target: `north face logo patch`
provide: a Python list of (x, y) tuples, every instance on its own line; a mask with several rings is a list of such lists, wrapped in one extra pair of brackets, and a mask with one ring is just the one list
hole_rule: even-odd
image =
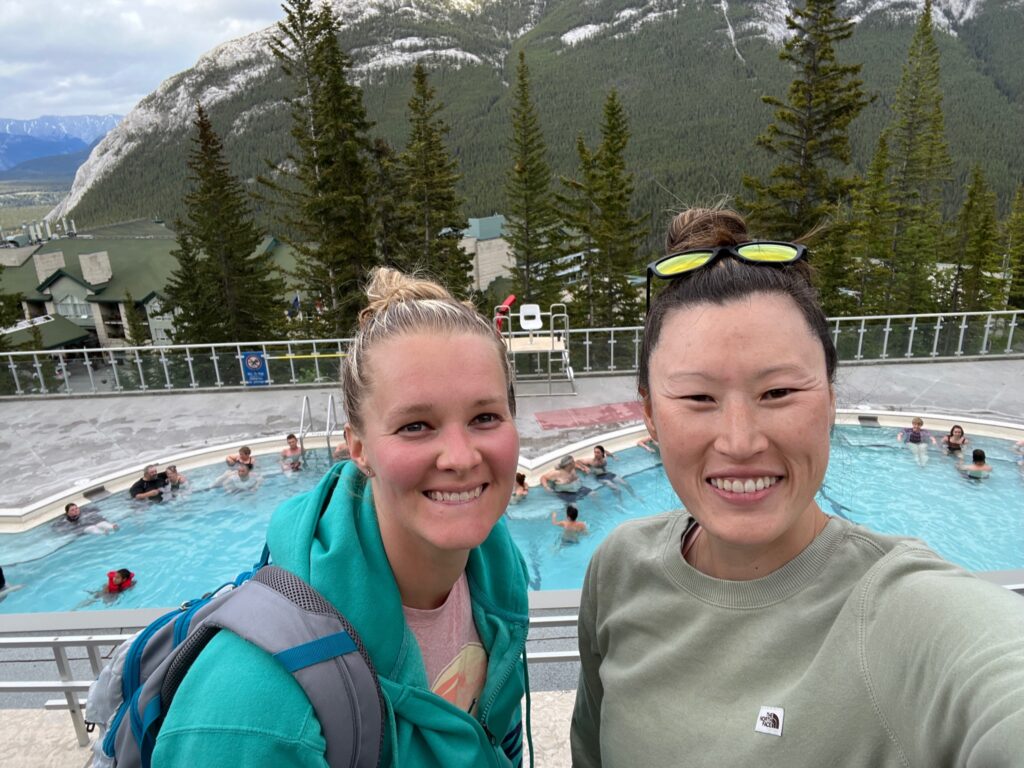
[(781, 707), (761, 706), (755, 725), (755, 731), (758, 732), (776, 736), (782, 736), (784, 711)]

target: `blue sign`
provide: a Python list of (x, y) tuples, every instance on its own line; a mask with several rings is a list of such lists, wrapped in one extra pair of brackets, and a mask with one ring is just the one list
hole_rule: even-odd
[(256, 386), (269, 385), (269, 372), (266, 359), (262, 352), (242, 352), (242, 359), (245, 381), (246, 386)]

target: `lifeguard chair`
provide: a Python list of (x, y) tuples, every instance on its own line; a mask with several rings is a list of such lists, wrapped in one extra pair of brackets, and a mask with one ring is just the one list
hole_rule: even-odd
[(516, 313), (506, 305), (495, 308), (495, 327), (500, 329), (507, 351), (514, 380), (519, 386), (516, 395), (531, 396), (562, 394), (577, 395), (569, 353), (569, 320), (564, 302), (551, 305), (548, 311), (543, 311), (538, 304), (523, 304)]

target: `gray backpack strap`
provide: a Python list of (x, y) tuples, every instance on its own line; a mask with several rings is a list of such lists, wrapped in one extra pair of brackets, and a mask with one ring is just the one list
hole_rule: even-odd
[(156, 734), (176, 692), (196, 658), (218, 631), (226, 629), (268, 652), (296, 678), (312, 704), (326, 742), (325, 762), (332, 768), (378, 768), (384, 736), (384, 699), (370, 658), (353, 626), (318, 592), (295, 575), (275, 566), (264, 566), (247, 582), (203, 606), (194, 616), (186, 638), (147, 678), (136, 701), (132, 703), (137, 730), (126, 726), (117, 733), (117, 764), (147, 766)]
[(320, 722), (327, 747), (325, 756), (328, 765), (374, 768), (379, 764), (383, 735), (384, 704), (378, 680), (371, 661), (356, 631), (339, 612), (315, 590), (292, 573), (274, 566), (268, 566), (259, 570), (252, 580), (242, 585), (233, 597), (204, 619), (203, 624), (227, 629), (270, 653), (296, 678), (308, 697)]

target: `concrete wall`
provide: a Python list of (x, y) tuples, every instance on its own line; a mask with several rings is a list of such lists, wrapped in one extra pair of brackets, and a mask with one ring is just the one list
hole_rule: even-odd
[(485, 290), (493, 280), (513, 274), (514, 264), (509, 247), (508, 242), (502, 238), (479, 240), (475, 238), (463, 238), (460, 242), (460, 247), (473, 257), (473, 287), (477, 290)]

